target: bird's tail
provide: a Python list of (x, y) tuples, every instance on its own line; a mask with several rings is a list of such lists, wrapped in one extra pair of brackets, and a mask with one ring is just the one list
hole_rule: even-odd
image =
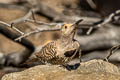
[(21, 67), (30, 67), (38, 65), (44, 65), (44, 63), (43, 63), (39, 60), (40, 59), (36, 57), (32, 57), (28, 59), (28, 60), (21, 64)]

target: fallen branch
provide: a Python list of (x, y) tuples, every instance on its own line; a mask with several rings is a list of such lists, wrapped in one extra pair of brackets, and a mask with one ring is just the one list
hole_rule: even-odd
[[(19, 66), (20, 64), (21, 63), (28, 59), (29, 56), (34, 52), (35, 48), (33, 44), (28, 40), (23, 38), (21, 41), (22, 42), (17, 41), (15, 41), (19, 44), (24, 46), (25, 48), (25, 49), (20, 51), (16, 53), (12, 53), (4, 56), (2, 56), (5, 57), (5, 60), (3, 64), (2, 62), (3, 66)], [(4, 22), (0, 21), (0, 32), (1, 34), (14, 42), (16, 42), (13, 40), (21, 35), (19, 34), (14, 33), (16, 32), (11, 31), (9, 27), (10, 27), (10, 25)], [(13, 25), (12, 29), (15, 29), (16, 31), (16, 29)], [(3, 57), (1, 56), (0, 59), (3, 60), (1, 58)], [(20, 32), (19, 29), (18, 31)], [(0, 63), (1, 65), (1, 61)]]

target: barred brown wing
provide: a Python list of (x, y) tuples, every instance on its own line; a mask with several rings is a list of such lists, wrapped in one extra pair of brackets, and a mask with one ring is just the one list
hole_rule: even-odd
[(49, 43), (42, 48), (40, 52), (36, 54), (37, 57), (43, 59), (45, 61), (46, 61), (53, 58), (57, 53), (56, 48), (55, 42), (51, 42)]

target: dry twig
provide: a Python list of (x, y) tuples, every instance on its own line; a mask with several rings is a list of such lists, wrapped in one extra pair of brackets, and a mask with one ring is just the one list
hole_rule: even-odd
[(34, 23), (41, 25), (52, 26), (54, 26), (60, 23), (48, 23), (40, 21), (28, 19), (26, 19), (25, 22), (29, 22)]
[[(120, 11), (118, 10), (114, 13), (113, 13), (107, 18), (103, 20), (101, 20), (92, 24), (82, 24), (78, 25), (81, 26), (79, 28), (89, 28), (88, 32), (86, 33), (88, 34), (92, 33), (91, 32), (94, 28), (98, 28), (112, 21), (113, 17), (117, 14), (120, 13)], [(40, 25), (53, 26), (55, 26), (59, 23), (47, 23), (40, 21), (38, 21), (35, 19), (34, 12), (30, 10), (28, 14), (22, 18), (19, 19), (13, 22), (13, 23), (17, 23), (22, 21), (25, 22), (23, 21), (28, 22), (36, 23)], [(45, 31), (52, 31), (56, 30), (56, 28), (54, 29), (47, 29), (49, 30), (45, 29), (40, 29), (42, 30), (39, 29), (26, 34), (19, 37), (19, 38), (15, 39), (15, 40), (19, 40), (24, 37), (26, 37), (32, 34)], [(28, 18), (32, 15), (33, 20), (29, 19)], [(87, 26), (87, 27), (83, 27), (83, 26)], [(59, 29), (58, 27), (57, 30)], [(36, 10), (36, 9), (35, 8), (35, 10)], [(88, 27), (88, 26), (89, 26), (90, 27)]]
[(57, 31), (61, 30), (57, 28), (55, 29), (56, 28), (50, 29), (52, 28), (48, 29), (49, 28), (45, 29), (42, 29), (38, 28), (37, 30), (33, 31), (32, 31), (21, 36), (15, 39), (15, 41), (20, 40), (25, 37), (30, 36), (32, 34), (39, 33), (39, 32), (52, 31)]
[[(46, 22), (38, 21), (35, 19), (35, 15), (33, 14), (39, 10), (37, 8), (34, 8), (34, 9), (30, 9), (30, 11), (23, 17), (10, 22), (11, 24), (17, 24), (17, 23), (21, 23), (21, 22), (31, 22), (31, 23), (35, 23), (40, 25), (46, 25), (46, 26), (55, 26), (58, 25), (58, 23), (46, 23)], [(32, 16), (32, 19), (29, 19), (29, 17), (31, 17)], [(33, 19), (33, 20), (32, 20)]]
[(34, 18), (33, 13), (34, 13), (38, 10), (36, 8), (34, 9), (30, 9), (30, 10), (24, 17), (14, 20), (9, 23), (11, 23), (15, 24), (23, 22), (27, 19), (32, 16), (35, 21), (35, 16)]
[(118, 10), (114, 13), (110, 14), (108, 18), (104, 19), (102, 23), (97, 25), (99, 27), (100, 27), (114, 20), (112, 19), (117, 15), (115, 14), (119, 14), (120, 12), (120, 10)]
[(119, 49), (120, 49), (120, 45), (116, 45), (118, 46), (113, 46), (110, 50), (110, 51), (108, 55), (105, 59), (107, 62), (109, 58), (109, 57)]
[(15, 27), (10, 25), (11, 24), (6, 23), (2, 21), (0, 21), (0, 23), (4, 24), (9, 27), (20, 33), (22, 36), (24, 33)]
[[(25, 34), (15, 39), (17, 41), (17, 40), (21, 40), (22, 38), (26, 37), (32, 34), (39, 33), (39, 32), (45, 32), (45, 31), (59, 31), (60, 29), (59, 27), (55, 27), (55, 28), (44, 28), (44, 29), (41, 29), (39, 28), (37, 30), (33, 31), (26, 34)], [(44, 23), (48, 25), (52, 25), (48, 23)], [(34, 20), (31, 20), (32, 22), (34, 22)], [(79, 20), (77, 22), (81, 21), (81, 20)], [(37, 22), (36, 20), (35, 22)], [(40, 21), (39, 23), (41, 23)], [(44, 24), (43, 22), (42, 24)], [(83, 19), (82, 19), (83, 20)], [(75, 22), (76, 23), (76, 22)], [(56, 24), (57, 25), (57, 24)]]
[(98, 21), (100, 22), (93, 23), (93, 26), (89, 28), (88, 33), (87, 31), (88, 36), (95, 27), (97, 28), (101, 27), (106, 24), (114, 20), (112, 19), (118, 14), (120, 14), (120, 10), (117, 10), (116, 12), (109, 15), (108, 18), (107, 18), (103, 20)]

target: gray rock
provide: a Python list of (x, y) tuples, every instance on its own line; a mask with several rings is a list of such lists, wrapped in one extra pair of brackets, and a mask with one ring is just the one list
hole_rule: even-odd
[(76, 70), (69, 71), (63, 68), (58, 65), (41, 65), (30, 68), (20, 72), (18, 72), (7, 74), (4, 76), (3, 76), (2, 80), (120, 80), (119, 69), (114, 65), (110, 63), (100, 60), (92, 60), (87, 62), (81, 63), (80, 67)]

